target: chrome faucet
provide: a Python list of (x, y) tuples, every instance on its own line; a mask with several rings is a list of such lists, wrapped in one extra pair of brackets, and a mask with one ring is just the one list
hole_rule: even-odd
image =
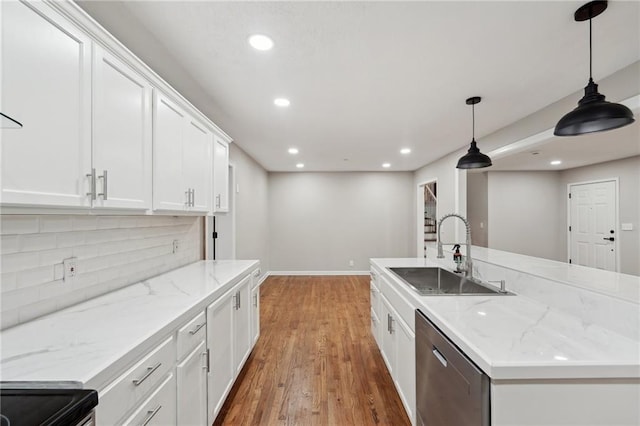
[[(438, 251), (437, 258), (444, 258), (443, 249), (443, 245), (440, 234), (442, 224), (444, 220), (450, 217), (456, 217), (463, 221), (466, 227), (466, 242), (463, 244), (466, 245), (465, 273), (465, 277), (472, 278), (473, 270), (473, 266), (471, 256), (471, 230), (470, 225), (466, 218), (460, 215), (454, 213), (450, 213), (445, 215), (439, 220), (437, 228), (437, 249)], [(446, 244), (459, 244), (457, 243), (443, 243)]]

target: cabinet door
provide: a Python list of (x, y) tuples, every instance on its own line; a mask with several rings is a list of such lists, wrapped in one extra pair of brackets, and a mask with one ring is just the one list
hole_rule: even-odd
[(416, 384), (415, 351), (415, 335), (405, 323), (400, 319), (394, 322), (394, 327), (393, 331), (396, 338), (396, 362), (393, 377), (396, 387), (410, 419), (415, 425), (416, 405)]
[[(153, 426), (164, 426), (176, 424), (176, 384), (175, 377), (172, 372), (145, 401), (140, 406), (130, 417), (120, 424), (124, 426), (134, 426), (138, 425)], [(99, 425), (107, 425), (103, 423), (99, 417), (96, 420)]]
[(152, 90), (150, 84), (125, 64), (96, 45), (94, 49), (93, 86), (93, 165), (98, 176), (97, 189), (98, 196), (93, 205), (99, 207), (145, 209), (151, 208), (151, 150), (152, 146), (151, 131), (151, 96)]
[(177, 424), (187, 426), (203, 426), (207, 425), (207, 386), (206, 345), (203, 340), (199, 346), (181, 362), (177, 366)]
[(251, 347), (254, 347), (259, 337), (260, 333), (260, 288), (261, 287), (257, 286), (251, 290)]
[(234, 357), (236, 374), (239, 373), (251, 350), (251, 312), (252, 308), (251, 301), (251, 276), (249, 275), (242, 280), (236, 287), (236, 297), (237, 309), (235, 310), (234, 327), (235, 346)]
[(187, 187), (183, 184), (182, 155), (186, 116), (185, 112), (173, 102), (158, 91), (154, 91), (153, 140), (153, 210), (185, 210), (187, 206)]
[(213, 423), (235, 378), (235, 371), (233, 357), (234, 338), (233, 333), (233, 323), (235, 307), (235, 288), (207, 308), (207, 347), (209, 351), (209, 370), (207, 383), (208, 413), (208, 424)]
[(393, 378), (395, 372), (396, 348), (396, 333), (393, 332), (395, 327), (397, 327), (394, 322), (395, 320), (395, 313), (384, 296), (381, 296), (381, 310), (382, 318), (380, 318), (382, 329), (381, 331), (382, 335), (381, 353), (389, 371)]
[(184, 183), (187, 188), (192, 190), (192, 204), (189, 210), (194, 211), (207, 212), (211, 211), (211, 193), (212, 147), (213, 135), (205, 126), (193, 119), (188, 119), (185, 131), (185, 138), (183, 146), (183, 159)]
[(213, 182), (214, 189), (213, 212), (228, 212), (229, 210), (229, 153), (229, 147), (228, 143), (217, 136), (214, 136), (214, 164), (213, 171), (214, 175)]
[(22, 204), (80, 207), (89, 207), (92, 201), (86, 194), (89, 190), (89, 180), (86, 176), (91, 171), (91, 40), (77, 28), (68, 22), (44, 3), (25, 3), (14, 1), (0, 1), (0, 29), (1, 33), (0, 58), (2, 81), (0, 96), (1, 111), (22, 123), (23, 129), (1, 129), (1, 203), (6, 204)]

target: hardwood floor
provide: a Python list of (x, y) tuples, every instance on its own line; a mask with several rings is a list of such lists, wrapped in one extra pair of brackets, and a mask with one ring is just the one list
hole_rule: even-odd
[(268, 278), (261, 288), (261, 336), (242, 372), (213, 425), (409, 425), (410, 423), (370, 330), (369, 291), (369, 276), (283, 276)]

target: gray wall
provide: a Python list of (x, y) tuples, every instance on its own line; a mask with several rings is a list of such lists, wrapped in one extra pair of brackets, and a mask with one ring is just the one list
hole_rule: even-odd
[(505, 251), (566, 262), (566, 234), (562, 218), (566, 213), (561, 203), (567, 203), (561, 197), (560, 177), (558, 172), (529, 171), (521, 172), (497, 172), (488, 172), (488, 247)]
[(487, 172), (467, 173), (467, 218), (473, 231), (472, 241), (474, 245), (488, 247), (488, 177)]
[(236, 223), (236, 259), (259, 259), (261, 263), (261, 269), (263, 273), (269, 271), (269, 232), (268, 219), (269, 215), (268, 202), (269, 184), (267, 171), (236, 145), (232, 143), (230, 147), (230, 162), (234, 164), (236, 183), (239, 188), (239, 192), (235, 193)]
[[(408, 257), (414, 255), (415, 240), (412, 207), (414, 203), (413, 174), (408, 172), (299, 173), (269, 173), (269, 212), (270, 266), (272, 271), (368, 271), (370, 257)], [(354, 267), (349, 266), (349, 260), (354, 260)]]
[[(568, 184), (612, 178), (619, 178), (619, 208), (618, 223), (633, 223), (633, 231), (620, 231), (618, 235), (619, 240), (620, 272), (635, 275), (640, 275), (640, 264), (639, 260), (640, 250), (640, 155), (630, 158), (602, 163), (594, 165), (566, 170), (560, 173), (560, 183), (562, 191), (563, 208), (561, 217), (566, 230), (567, 211), (566, 194)], [(563, 243), (566, 251), (566, 235)]]

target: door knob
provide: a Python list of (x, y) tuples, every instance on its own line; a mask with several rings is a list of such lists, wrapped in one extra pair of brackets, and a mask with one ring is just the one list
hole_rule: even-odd
[(602, 239), (610, 241), (613, 241), (611, 242), (615, 241), (615, 238), (614, 237), (606, 237)]

